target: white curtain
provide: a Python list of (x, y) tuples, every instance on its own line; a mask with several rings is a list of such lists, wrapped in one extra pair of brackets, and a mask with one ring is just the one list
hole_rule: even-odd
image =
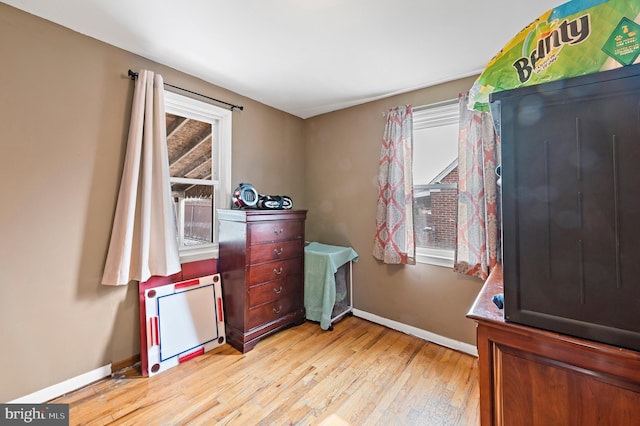
[(119, 193), (111, 238), (102, 283), (108, 285), (124, 285), (133, 280), (146, 282), (152, 275), (169, 276), (181, 270), (177, 245), (174, 216), (169, 179), (169, 170), (166, 140), (166, 124), (164, 103), (163, 80), (161, 76), (143, 69), (136, 80), (124, 168)]

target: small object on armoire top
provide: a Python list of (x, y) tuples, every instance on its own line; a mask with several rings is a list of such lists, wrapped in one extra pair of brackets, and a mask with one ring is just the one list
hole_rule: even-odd
[(504, 303), (504, 297), (502, 293), (498, 293), (500, 294), (496, 294), (492, 297), (492, 301), (499, 309), (503, 309)]

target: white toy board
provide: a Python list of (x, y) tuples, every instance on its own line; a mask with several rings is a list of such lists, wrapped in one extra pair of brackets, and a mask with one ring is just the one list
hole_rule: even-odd
[(145, 290), (146, 327), (148, 363), (148, 375), (152, 376), (204, 353), (225, 343), (225, 329), (220, 278), (219, 274), (217, 274)]

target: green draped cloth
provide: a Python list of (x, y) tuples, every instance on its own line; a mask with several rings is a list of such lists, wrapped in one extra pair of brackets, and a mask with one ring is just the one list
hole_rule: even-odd
[(346, 292), (337, 295), (336, 289), (335, 274), (338, 268), (350, 261), (358, 261), (359, 255), (353, 248), (336, 246), (312, 242), (305, 249), (305, 277), (304, 300), (307, 320), (318, 321), (323, 330), (328, 329), (331, 324), (332, 311), (336, 300), (341, 301), (346, 297)]

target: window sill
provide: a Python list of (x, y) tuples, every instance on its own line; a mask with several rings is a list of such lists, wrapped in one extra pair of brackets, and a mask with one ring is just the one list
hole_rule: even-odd
[(421, 263), (433, 265), (443, 267), (452, 268), (454, 263), (454, 251), (452, 250), (426, 249), (428, 248), (416, 248), (416, 263)]
[(181, 264), (199, 261), (204, 260), (217, 259), (219, 254), (218, 244), (208, 246), (195, 248), (181, 249), (179, 255)]

